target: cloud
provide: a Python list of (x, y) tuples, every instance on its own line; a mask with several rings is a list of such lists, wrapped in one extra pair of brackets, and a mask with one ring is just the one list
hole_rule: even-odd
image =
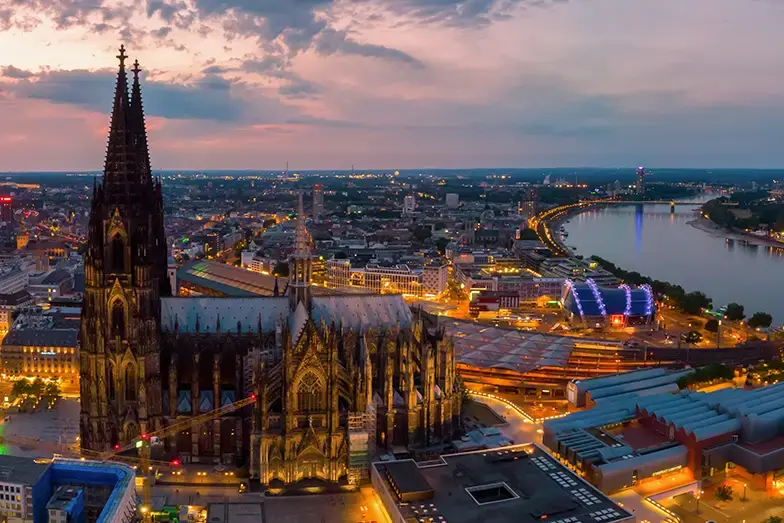
[(211, 75), (218, 74), (222, 74), (229, 71), (227, 67), (216, 65), (211, 65), (211, 66), (204, 68), (202, 71), (203, 74)]
[(172, 29), (171, 27), (164, 26), (150, 32), (151, 35), (157, 39), (163, 39), (167, 37), (171, 33)]
[[(201, 78), (188, 84), (159, 82), (142, 80), (142, 85), (146, 115), (173, 119), (194, 119), (224, 122), (237, 122), (249, 120), (254, 122), (279, 121), (286, 112), (280, 104), (258, 92), (246, 92), (241, 86), (214, 74), (207, 74)], [(44, 72), (30, 76), (8, 87), (17, 97), (45, 100), (53, 103), (74, 105), (105, 114), (110, 109), (114, 83), (116, 79), (114, 71), (59, 70)]]
[(8, 66), (2, 67), (2, 75), (8, 78), (17, 79), (26, 79), (35, 75), (29, 71), (20, 69), (12, 65)]
[(316, 52), (323, 55), (340, 54), (350, 54), (368, 57), (372, 57), (407, 63), (416, 68), (424, 68), (424, 64), (420, 61), (412, 56), (400, 50), (384, 46), (358, 42), (348, 37), (345, 32), (332, 29), (325, 29), (318, 36), (315, 41), (315, 48)]
[(289, 61), (279, 55), (270, 54), (261, 59), (246, 59), (241, 65), (240, 69), (248, 73), (257, 74), (286, 82), (278, 88), (278, 93), (282, 96), (292, 98), (311, 98), (318, 94), (323, 90), (316, 84), (303, 78), (289, 68)]

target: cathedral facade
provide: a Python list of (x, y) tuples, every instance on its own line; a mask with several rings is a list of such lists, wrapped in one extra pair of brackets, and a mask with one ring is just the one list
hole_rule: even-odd
[[(134, 67), (130, 97), (122, 47), (103, 179), (94, 189), (86, 260), (86, 283), (81, 332), (81, 444), (86, 448), (105, 451), (138, 438), (140, 434), (162, 433), (164, 452), (185, 462), (247, 463), (250, 476), (265, 484), (290, 484), (309, 477), (331, 482), (352, 481), (357, 458), (377, 447), (425, 447), (451, 441), (458, 426), (461, 399), (455, 379), (454, 345), (440, 330), (428, 328), (397, 295), (311, 295), (312, 256), (301, 203), (286, 291), (265, 298), (173, 297), (166, 273), (167, 258), (160, 182), (151, 175), (137, 63)], [(168, 435), (165, 427), (193, 418), (191, 428)], [(255, 398), (251, 405), (232, 410), (232, 404), (249, 397)]]

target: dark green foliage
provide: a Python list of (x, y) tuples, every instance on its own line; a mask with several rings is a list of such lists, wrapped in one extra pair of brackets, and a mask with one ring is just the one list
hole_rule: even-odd
[(767, 328), (771, 326), (772, 321), (772, 317), (770, 314), (763, 312), (755, 312), (752, 316), (748, 321), (748, 326), (755, 329), (758, 328)]
[(680, 378), (677, 383), (681, 389), (690, 387), (698, 384), (711, 382), (715, 380), (731, 380), (734, 376), (734, 371), (731, 367), (718, 363), (714, 363), (697, 369), (692, 374)]
[(727, 485), (721, 485), (717, 487), (714, 497), (720, 501), (731, 501), (733, 498), (733, 490), (731, 486)]
[(538, 236), (536, 232), (533, 229), (527, 228), (521, 230), (520, 235), (520, 240), (538, 240)]
[(688, 314), (698, 315), (705, 309), (711, 308), (712, 300), (703, 293), (698, 291), (688, 293), (680, 286), (658, 280), (653, 280), (634, 271), (627, 271), (620, 268), (611, 262), (597, 256), (592, 256), (593, 260), (606, 270), (621, 279), (626, 283), (637, 286), (645, 284), (649, 284), (657, 298), (664, 300)]
[(742, 321), (745, 317), (744, 306), (734, 302), (727, 305), (726, 311), (724, 315), (725, 318), (731, 321)]
[(683, 338), (686, 343), (693, 344), (699, 343), (702, 339), (703, 338), (702, 334), (698, 331), (692, 331), (687, 334)]

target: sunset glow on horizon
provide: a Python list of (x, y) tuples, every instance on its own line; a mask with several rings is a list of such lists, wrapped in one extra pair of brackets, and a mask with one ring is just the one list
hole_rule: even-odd
[(293, 169), (420, 168), (581, 166), (780, 167), (784, 161), (778, 133), (784, 112), (781, 57), (784, 5), (774, 0), (205, 0), (25, 0), (0, 0), (0, 111), (0, 171), (55, 170), (99, 170), (102, 166), (120, 44), (142, 65), (142, 87), (154, 169), (282, 169), (288, 160)]

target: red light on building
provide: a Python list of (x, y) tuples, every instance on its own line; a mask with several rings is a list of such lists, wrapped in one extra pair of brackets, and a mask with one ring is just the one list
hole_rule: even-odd
[(8, 196), (4, 196), (0, 197), (0, 202), (7, 203), (9, 203), (13, 201), (12, 197)]

